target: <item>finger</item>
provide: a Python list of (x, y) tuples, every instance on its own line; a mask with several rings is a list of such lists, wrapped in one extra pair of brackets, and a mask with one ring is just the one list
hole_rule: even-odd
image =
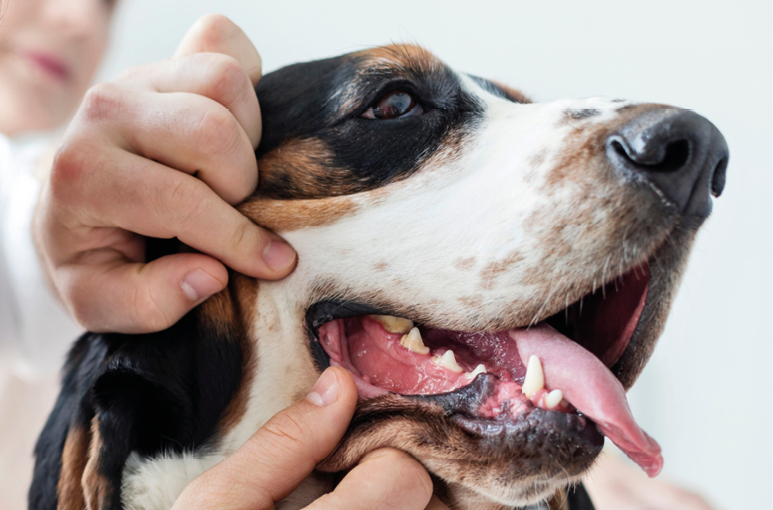
[(106, 130), (114, 132), (115, 143), (122, 148), (175, 169), (194, 175), (205, 183), (229, 204), (238, 204), (253, 193), (257, 186), (258, 174), (257, 164), (252, 143), (231, 111), (214, 101), (195, 94), (183, 93), (161, 94), (148, 93), (124, 95), (126, 107), (114, 115)]
[(357, 402), (357, 390), (351, 376), (344, 369), (332, 367), (325, 371), (306, 398), (276, 415), (259, 430), (233, 455), (205, 473), (190, 485), (175, 505), (181, 508), (191, 508), (194, 500), (198, 509), (227, 508), (232, 510), (273, 508), (273, 503), (285, 497), (309, 475), (317, 464), (332, 452), (345, 433)]
[[(205, 184), (198, 179), (142, 157), (114, 148), (100, 155), (105, 164), (92, 161), (91, 166), (67, 186), (51, 186), (59, 190), (59, 201), (68, 205), (79, 223), (88, 227), (115, 226), (147, 237), (168, 238), (176, 237), (185, 244), (216, 258), (237, 271), (257, 278), (274, 279), (283, 277), (293, 269), (296, 261), (295, 251), (277, 235), (256, 225), (224, 201)], [(65, 262), (85, 249), (99, 248), (80, 242), (75, 246), (64, 239), (60, 243), (52, 242), (53, 246), (70, 246), (71, 252), (57, 253), (56, 257)]]
[(256, 86), (261, 77), (262, 67), (262, 60), (257, 50), (243, 31), (235, 24), (225, 16), (218, 14), (208, 14), (199, 19), (186, 34), (175, 53), (174, 58), (178, 58), (196, 53), (212, 52), (228, 55), (236, 59), (242, 66), (250, 77), (252, 84)]
[(220, 104), (232, 113), (253, 143), (253, 147), (257, 146), (261, 133), (261, 115), (257, 97), (251, 79), (240, 62), (231, 56), (218, 53), (198, 53), (170, 60), (143, 66), (124, 72), (118, 80), (126, 84), (133, 84), (143, 89), (163, 93), (185, 92), (206, 97)]
[(334, 491), (324, 496), (308, 506), (305, 510), (373, 510), (398, 508), (408, 510), (424, 510), (429, 503), (433, 493), (433, 486), (429, 475), (419, 462), (404, 452), (392, 449), (381, 449), (370, 453), (351, 471), (347, 474)]
[(115, 250), (97, 250), (90, 252), (76, 263), (64, 265), (57, 270), (65, 292), (65, 302), (69, 303), (73, 314), (80, 324), (94, 332), (120, 331), (129, 335), (163, 330), (171, 326), (197, 305), (213, 294), (225, 288), (228, 281), (227, 269), (217, 260), (202, 254), (188, 253), (165, 256), (146, 264), (129, 262)]

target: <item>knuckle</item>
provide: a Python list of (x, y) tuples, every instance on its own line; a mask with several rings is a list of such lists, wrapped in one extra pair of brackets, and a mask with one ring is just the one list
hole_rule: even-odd
[(98, 122), (115, 116), (116, 112), (122, 109), (124, 99), (122, 91), (120, 87), (112, 83), (101, 83), (91, 87), (86, 94), (79, 110), (79, 115), (88, 122)]
[(252, 229), (256, 227), (246, 218), (240, 222), (231, 235), (229, 245), (234, 252), (243, 253), (242, 247), (253, 252), (252, 247)]
[(236, 120), (229, 111), (222, 107), (212, 109), (206, 112), (200, 119), (194, 131), (193, 141), (200, 149), (203, 155), (210, 159), (223, 154), (231, 154), (239, 145), (241, 140), (240, 129)]
[(296, 419), (284, 411), (272, 418), (264, 427), (264, 440), (280, 450), (292, 450), (296, 448), (303, 448), (306, 443), (305, 439), (311, 435), (308, 425)]
[(152, 288), (142, 285), (138, 285), (134, 290), (134, 296), (132, 309), (134, 316), (134, 322), (150, 331), (159, 331), (167, 328), (175, 322), (168, 314), (164, 307), (159, 304), (165, 300), (159, 300), (154, 296)]
[(220, 103), (226, 105), (233, 103), (247, 91), (252, 91), (251, 83), (249, 77), (238, 61), (232, 57), (224, 55), (215, 55), (212, 62), (210, 85), (211, 89), (209, 95), (214, 99)]
[(168, 217), (172, 224), (176, 225), (178, 229), (184, 230), (188, 228), (195, 228), (202, 215), (201, 213), (207, 209), (209, 203), (206, 194), (202, 192), (202, 186), (205, 186), (200, 181), (188, 178), (181, 178), (168, 193), (158, 199), (159, 214), (162, 217)]
[(52, 195), (55, 200), (65, 203), (71, 203), (78, 200), (81, 184), (86, 176), (87, 171), (93, 162), (93, 156), (94, 152), (91, 148), (89, 142), (85, 140), (73, 140), (61, 146), (57, 151), (54, 157), (50, 173), (50, 179), (49, 183)]

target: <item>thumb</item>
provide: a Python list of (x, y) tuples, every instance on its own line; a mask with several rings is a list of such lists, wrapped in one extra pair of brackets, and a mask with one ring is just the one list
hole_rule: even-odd
[(228, 508), (232, 510), (274, 509), (274, 503), (285, 497), (311, 473), (315, 466), (333, 451), (342, 438), (353, 415), (357, 400), (357, 390), (351, 375), (343, 369), (332, 366), (324, 372), (308, 395), (299, 402), (275, 415), (230, 457), (203, 474), (187, 487), (175, 504), (175, 508)]

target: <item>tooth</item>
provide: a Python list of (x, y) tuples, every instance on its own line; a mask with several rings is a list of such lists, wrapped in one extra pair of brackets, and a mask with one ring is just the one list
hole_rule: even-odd
[(482, 373), (486, 373), (486, 369), (484, 365), (483, 364), (479, 364), (469, 375), (470, 379), (473, 379), (478, 375)]
[(548, 409), (552, 409), (558, 406), (561, 402), (563, 398), (563, 394), (562, 391), (557, 389), (552, 391), (544, 397), (544, 404)]
[(413, 327), (410, 331), (401, 338), (400, 345), (415, 353), (422, 354), (427, 354), (431, 351), (423, 343), (419, 328)]
[(463, 372), (462, 366), (461, 368), (456, 361), (453, 351), (449, 349), (442, 356), (433, 358), (432, 362), (439, 366), (446, 368), (450, 370), (459, 373)]
[(385, 315), (370, 315), (369, 317), (381, 323), (385, 330), (392, 333), (408, 334), (414, 326), (413, 321), (403, 318)]
[(544, 375), (541, 363), (539, 359), (536, 355), (532, 355), (528, 360), (527, 369), (522, 389), (523, 394), (528, 398), (530, 398), (540, 390), (544, 388)]

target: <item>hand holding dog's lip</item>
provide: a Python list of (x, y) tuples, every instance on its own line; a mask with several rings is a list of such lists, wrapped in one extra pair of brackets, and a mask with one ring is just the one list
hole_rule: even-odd
[[(344, 369), (332, 368), (324, 372), (306, 398), (276, 415), (231, 456), (195, 479), (178, 498), (173, 508), (196, 508), (267, 509), (274, 509), (274, 503), (286, 497), (311, 473), (316, 464), (332, 452), (346, 431), (357, 402), (357, 390), (351, 377)], [(433, 494), (433, 487), (429, 476), (418, 462), (405, 453), (391, 449), (379, 449), (368, 454), (343, 479), (336, 489), (307, 506), (306, 510), (347, 510), (388, 508), (448, 510)]]
[[(51, 184), (42, 197), (35, 233), (52, 281), (76, 320), (92, 331), (134, 333), (164, 330), (209, 296), (223, 289), (229, 280), (226, 266), (256, 278), (277, 279), (286, 276), (296, 265), (295, 251), (277, 235), (254, 224), (233, 207), (253, 192), (259, 179), (254, 153), (261, 136), (260, 108), (253, 90), (261, 75), (261, 58), (245, 34), (224, 16), (205, 16), (188, 32), (173, 59), (127, 71), (113, 84), (93, 87), (70, 127), (52, 169)], [(199, 252), (169, 255), (146, 263), (145, 240), (142, 236), (168, 239), (176, 238)]]

